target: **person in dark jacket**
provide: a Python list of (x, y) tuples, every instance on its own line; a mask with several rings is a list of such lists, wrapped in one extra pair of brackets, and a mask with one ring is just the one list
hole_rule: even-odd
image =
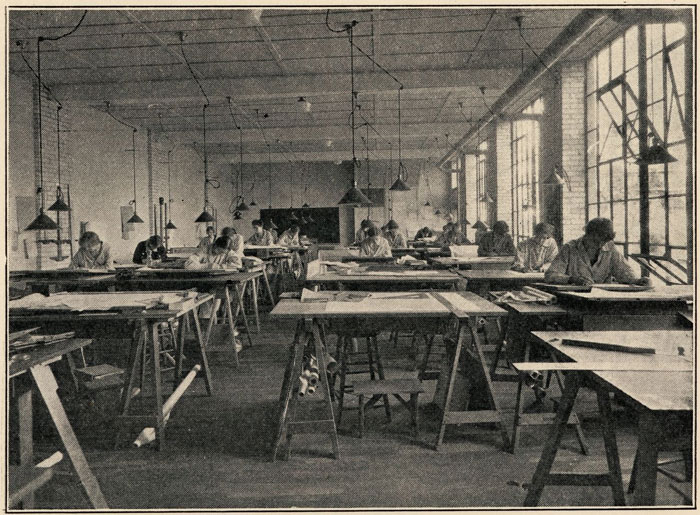
[(512, 238), (509, 232), (508, 224), (504, 221), (498, 221), (494, 223), (491, 231), (483, 235), (480, 240), (477, 252), (478, 256), (516, 256), (516, 251)]
[(159, 235), (154, 235), (147, 240), (141, 241), (137, 246), (134, 252), (133, 258), (133, 262), (137, 264), (147, 264), (149, 260), (149, 254), (150, 256), (150, 261), (161, 261), (166, 255), (166, 251), (162, 244), (162, 239)]

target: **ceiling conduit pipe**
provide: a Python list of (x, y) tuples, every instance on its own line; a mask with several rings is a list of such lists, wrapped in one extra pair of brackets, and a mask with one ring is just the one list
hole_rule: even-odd
[[(492, 105), (491, 109), (496, 115), (504, 110), (508, 104), (527, 88), (531, 84), (558, 62), (575, 46), (584, 39), (597, 27), (612, 14), (613, 10), (603, 9), (585, 9), (573, 19), (541, 54), (541, 61), (537, 60), (518, 77)], [(469, 131), (453, 145), (449, 151), (440, 159), (437, 165), (441, 167), (455, 156), (472, 136), (487, 126), (496, 116), (488, 112), (478, 123), (471, 127)]]

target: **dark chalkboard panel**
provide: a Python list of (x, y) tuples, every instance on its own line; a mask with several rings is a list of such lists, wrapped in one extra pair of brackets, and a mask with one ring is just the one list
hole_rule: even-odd
[[(260, 218), (266, 223), (271, 219), (278, 228), (278, 234), (280, 234), (289, 227), (292, 223), (296, 223), (300, 226), (301, 234), (322, 243), (340, 243), (339, 207), (331, 207), (330, 208), (284, 209), (260, 209)], [(298, 220), (294, 222), (290, 216), (293, 212)]]

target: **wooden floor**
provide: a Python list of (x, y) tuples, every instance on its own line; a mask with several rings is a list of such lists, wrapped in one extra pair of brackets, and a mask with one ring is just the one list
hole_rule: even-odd
[[(65, 399), (64, 403), (111, 509), (201, 508), (257, 508), (484, 507), (521, 507), (526, 493), (522, 485), (531, 479), (545, 437), (542, 428), (525, 429), (519, 454), (513, 455), (501, 450), (498, 432), (486, 428), (448, 429), (444, 447), (437, 453), (428, 446), (434, 441), (437, 421), (425, 408), (432, 397), (433, 382), (426, 383), (430, 389), (421, 399), (421, 443), (411, 440), (408, 413), (397, 404), (391, 424), (385, 424), (383, 408), (369, 412), (364, 439), (357, 438), (357, 410), (345, 411), (339, 430), (341, 460), (328, 458), (331, 448), (326, 437), (295, 436), (291, 461), (270, 462), (270, 446), (276, 423), (277, 402), (293, 326), (263, 319), (263, 331), (254, 337), (255, 347), (242, 350), (240, 369), (233, 369), (231, 351), (210, 349), (216, 392), (207, 398), (202, 381), (197, 380), (176, 407), (167, 426), (168, 448), (161, 453), (150, 447), (113, 449), (111, 418), (117, 392), (103, 392), (95, 399)], [(572, 430), (554, 466), (579, 471), (604, 471), (606, 464), (592, 397), (584, 395), (579, 411), (584, 413), (584, 427), (593, 451), (589, 458), (579, 454)], [(37, 509), (75, 509), (90, 507), (66, 459), (51, 482), (37, 494)], [(547, 487), (542, 498), (542, 506), (602, 506), (612, 504), (610, 489), (602, 487)], [(618, 442), (622, 458), (623, 480), (627, 483), (636, 446), (636, 422), (633, 415), (623, 410), (617, 411)], [(383, 337), (384, 362), (392, 376), (414, 376), (412, 361), (406, 358), (409, 341), (405, 339), (395, 350)], [(511, 422), (515, 395), (515, 383), (499, 383), (496, 388), (507, 418)], [(56, 449), (57, 437), (43, 424), (36, 447), (38, 458)], [(680, 504), (680, 497), (667, 486), (671, 480), (659, 474), (658, 504)], [(348, 396), (353, 409), (356, 405), (356, 396)], [(39, 412), (36, 424), (43, 423)]]

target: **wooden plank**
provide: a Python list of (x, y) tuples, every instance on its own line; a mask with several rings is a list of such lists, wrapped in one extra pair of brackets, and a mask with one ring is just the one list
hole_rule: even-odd
[(499, 412), (494, 410), (476, 410), (472, 411), (448, 411), (444, 413), (444, 424), (464, 424), (487, 423), (501, 423), (501, 418)]
[(656, 372), (673, 372), (692, 371), (693, 367), (692, 363), (683, 360), (679, 361), (671, 361), (665, 362), (657, 360), (648, 364), (638, 363), (621, 363), (594, 361), (589, 362), (585, 361), (581, 362), (545, 362), (513, 363), (513, 367), (520, 371), (608, 371), (631, 372), (635, 371)]
[(12, 508), (25, 499), (30, 496), (38, 489), (49, 481), (53, 475), (53, 468), (39, 468), (31, 466), (27, 466), (15, 467), (11, 466), (9, 472), (9, 493), (8, 508)]
[(566, 345), (591, 348), (603, 351), (623, 352), (641, 354), (655, 354), (656, 350), (654, 346), (648, 345), (633, 345), (626, 342), (624, 343), (620, 343), (600, 342), (593, 339), (588, 340), (584, 339), (563, 339), (561, 344)]
[(33, 349), (29, 352), (25, 354), (18, 354), (26, 357), (23, 359), (11, 359), (9, 367), (10, 378), (16, 376), (25, 372), (34, 366), (49, 362), (70, 352), (86, 346), (93, 342), (91, 339), (86, 339), (79, 338), (75, 339), (63, 340), (47, 346)]

